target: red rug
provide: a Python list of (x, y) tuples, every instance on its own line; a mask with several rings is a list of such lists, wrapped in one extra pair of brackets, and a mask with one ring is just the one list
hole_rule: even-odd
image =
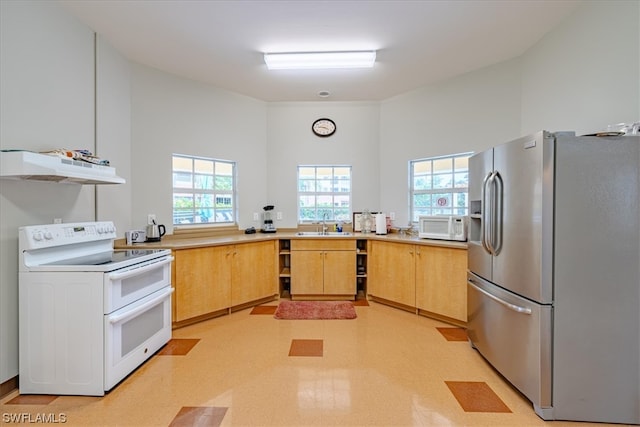
[(352, 303), (348, 301), (341, 301), (337, 302), (331, 301), (290, 301), (286, 300), (280, 302), (274, 316), (277, 319), (299, 320), (312, 319), (320, 320), (337, 319), (353, 319), (357, 318), (355, 309)]

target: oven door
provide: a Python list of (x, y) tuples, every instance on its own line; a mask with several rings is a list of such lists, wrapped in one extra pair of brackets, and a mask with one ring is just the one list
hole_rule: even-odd
[(110, 272), (104, 275), (104, 314), (108, 314), (144, 297), (158, 290), (170, 285), (170, 277), (171, 271), (170, 267), (173, 257), (168, 256), (140, 263), (133, 266)]
[(104, 316), (105, 343), (104, 372), (104, 382), (105, 390), (109, 390), (147, 359), (171, 339), (171, 295), (173, 291), (173, 287), (168, 286), (151, 294), (110, 314)]

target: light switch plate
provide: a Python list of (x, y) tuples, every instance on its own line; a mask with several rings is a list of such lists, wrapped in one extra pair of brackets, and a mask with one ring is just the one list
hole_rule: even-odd
[(259, 214), (256, 212), (254, 212), (253, 215), (253, 220), (255, 221), (259, 221)]

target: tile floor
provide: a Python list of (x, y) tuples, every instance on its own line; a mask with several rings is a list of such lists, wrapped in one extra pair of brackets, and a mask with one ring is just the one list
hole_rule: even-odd
[(176, 330), (172, 341), (104, 397), (18, 395), (14, 392), (0, 401), (0, 424), (49, 422), (71, 426), (461, 426), (581, 426), (589, 423), (544, 422), (534, 414), (531, 404), (503, 380), (466, 342), (463, 330), (431, 319), (375, 303), (368, 305), (356, 304), (357, 320), (275, 320), (272, 315), (277, 302), (255, 309), (249, 309)]

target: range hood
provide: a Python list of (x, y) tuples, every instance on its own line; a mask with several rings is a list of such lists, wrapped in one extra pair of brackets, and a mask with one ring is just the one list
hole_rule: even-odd
[(117, 176), (114, 168), (71, 159), (25, 151), (1, 151), (0, 156), (0, 178), (7, 179), (33, 180), (77, 184), (120, 184), (125, 183), (125, 179)]

